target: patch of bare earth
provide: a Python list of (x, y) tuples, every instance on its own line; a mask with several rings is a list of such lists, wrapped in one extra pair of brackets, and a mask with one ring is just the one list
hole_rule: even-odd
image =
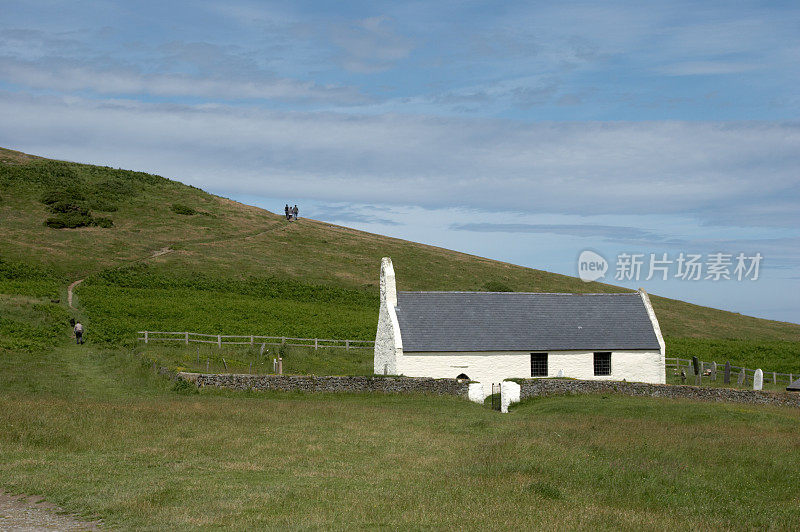
[(86, 531), (99, 530), (101, 523), (97, 521), (84, 521), (67, 514), (60, 508), (39, 498), (21, 495), (11, 495), (0, 491), (0, 530), (7, 531)]

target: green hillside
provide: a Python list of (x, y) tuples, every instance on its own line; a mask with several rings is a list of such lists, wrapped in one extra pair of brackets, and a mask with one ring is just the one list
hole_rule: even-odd
[[(38, 496), (86, 519), (102, 519), (104, 528), (130, 530), (273, 529), (522, 529), (660, 530), (703, 525), (712, 529), (794, 529), (800, 517), (795, 473), (800, 465), (800, 421), (796, 408), (603, 395), (528, 399), (506, 415), (458, 398), (421, 395), (331, 394), (238, 391), (184, 386), (152, 372), (153, 359), (181, 361), (186, 348), (133, 345), (137, 328), (358, 338), (372, 338), (376, 321), (378, 260), (383, 254), (395, 258), (401, 288), (483, 289), (489, 283), (519, 290), (574, 291), (619, 290), (607, 285), (586, 285), (576, 279), (308, 220), (288, 223), (272, 213), (226, 200), (154, 175), (46, 160), (0, 150), (0, 491)], [(655, 303), (672, 352), (700, 353), (799, 373), (798, 325), (760, 320), (657, 297)], [(371, 352), (291, 352), (285, 359), (289, 372), (360, 373), (369, 371)], [(69, 317), (78, 317), (88, 325), (88, 344), (76, 346), (69, 336)], [(66, 305), (67, 284), (79, 279), (74, 310)], [(233, 366), (235, 354), (204, 346), (203, 358), (224, 354)], [(50, 226), (79, 223), (74, 230)]]
[[(190, 330), (199, 332), (372, 339), (376, 322), (378, 264), (382, 256), (393, 257), (400, 290), (478, 290), (501, 287), (517, 291), (566, 292), (611, 292), (625, 289), (598, 283), (583, 283), (579, 279), (306, 219), (288, 224), (280, 215), (225, 199), (165, 178), (139, 172), (43, 159), (9, 150), (0, 150), (0, 285), (5, 299), (3, 320), (21, 323), (35, 304), (43, 312), (65, 312), (66, 286), (76, 279), (86, 279), (76, 290), (76, 305), (96, 341), (131, 343), (137, 330)], [(672, 355), (711, 355), (773, 370), (800, 372), (800, 325), (750, 317), (654, 296), (653, 303)], [(48, 309), (57, 298), (61, 310)]]

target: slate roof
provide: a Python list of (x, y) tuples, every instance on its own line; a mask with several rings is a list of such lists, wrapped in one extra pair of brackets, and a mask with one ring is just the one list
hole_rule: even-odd
[(638, 293), (614, 294), (572, 294), (493, 292), (398, 292), (397, 314), (404, 352), (528, 351), (659, 349), (659, 343), (641, 297)]

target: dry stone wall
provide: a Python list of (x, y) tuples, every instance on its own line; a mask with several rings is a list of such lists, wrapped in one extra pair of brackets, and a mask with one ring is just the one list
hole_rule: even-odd
[(468, 398), (469, 383), (451, 379), (400, 377), (336, 376), (251, 375), (247, 374), (206, 374), (179, 372), (175, 377), (193, 383), (199, 387), (212, 386), (244, 390), (266, 390), (324, 392), (345, 392), (354, 393), (367, 392), (390, 393), (423, 393), (439, 395), (451, 395)]
[(513, 379), (521, 386), (520, 399), (557, 395), (565, 395), (614, 393), (631, 396), (679, 398), (715, 402), (725, 402), (800, 407), (800, 393), (782, 393), (732, 389), (728, 388), (619, 382), (620, 381), (590, 381), (563, 379), (541, 379)]

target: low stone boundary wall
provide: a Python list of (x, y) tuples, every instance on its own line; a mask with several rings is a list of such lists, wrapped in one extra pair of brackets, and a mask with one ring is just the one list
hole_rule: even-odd
[(443, 379), (404, 377), (333, 376), (256, 375), (246, 374), (206, 374), (178, 372), (176, 378), (195, 383), (198, 387), (212, 386), (244, 390), (266, 390), (324, 392), (350, 392), (409, 393), (425, 393), (439, 395), (450, 395), (468, 398), (469, 383), (451, 379)]
[(800, 407), (800, 394), (745, 390), (716, 387), (708, 387), (681, 385), (668, 385), (612, 381), (599, 381), (560, 379), (514, 379), (520, 386), (520, 399), (557, 395), (565, 395), (611, 393), (633, 396), (679, 398), (715, 402), (725, 402)]

